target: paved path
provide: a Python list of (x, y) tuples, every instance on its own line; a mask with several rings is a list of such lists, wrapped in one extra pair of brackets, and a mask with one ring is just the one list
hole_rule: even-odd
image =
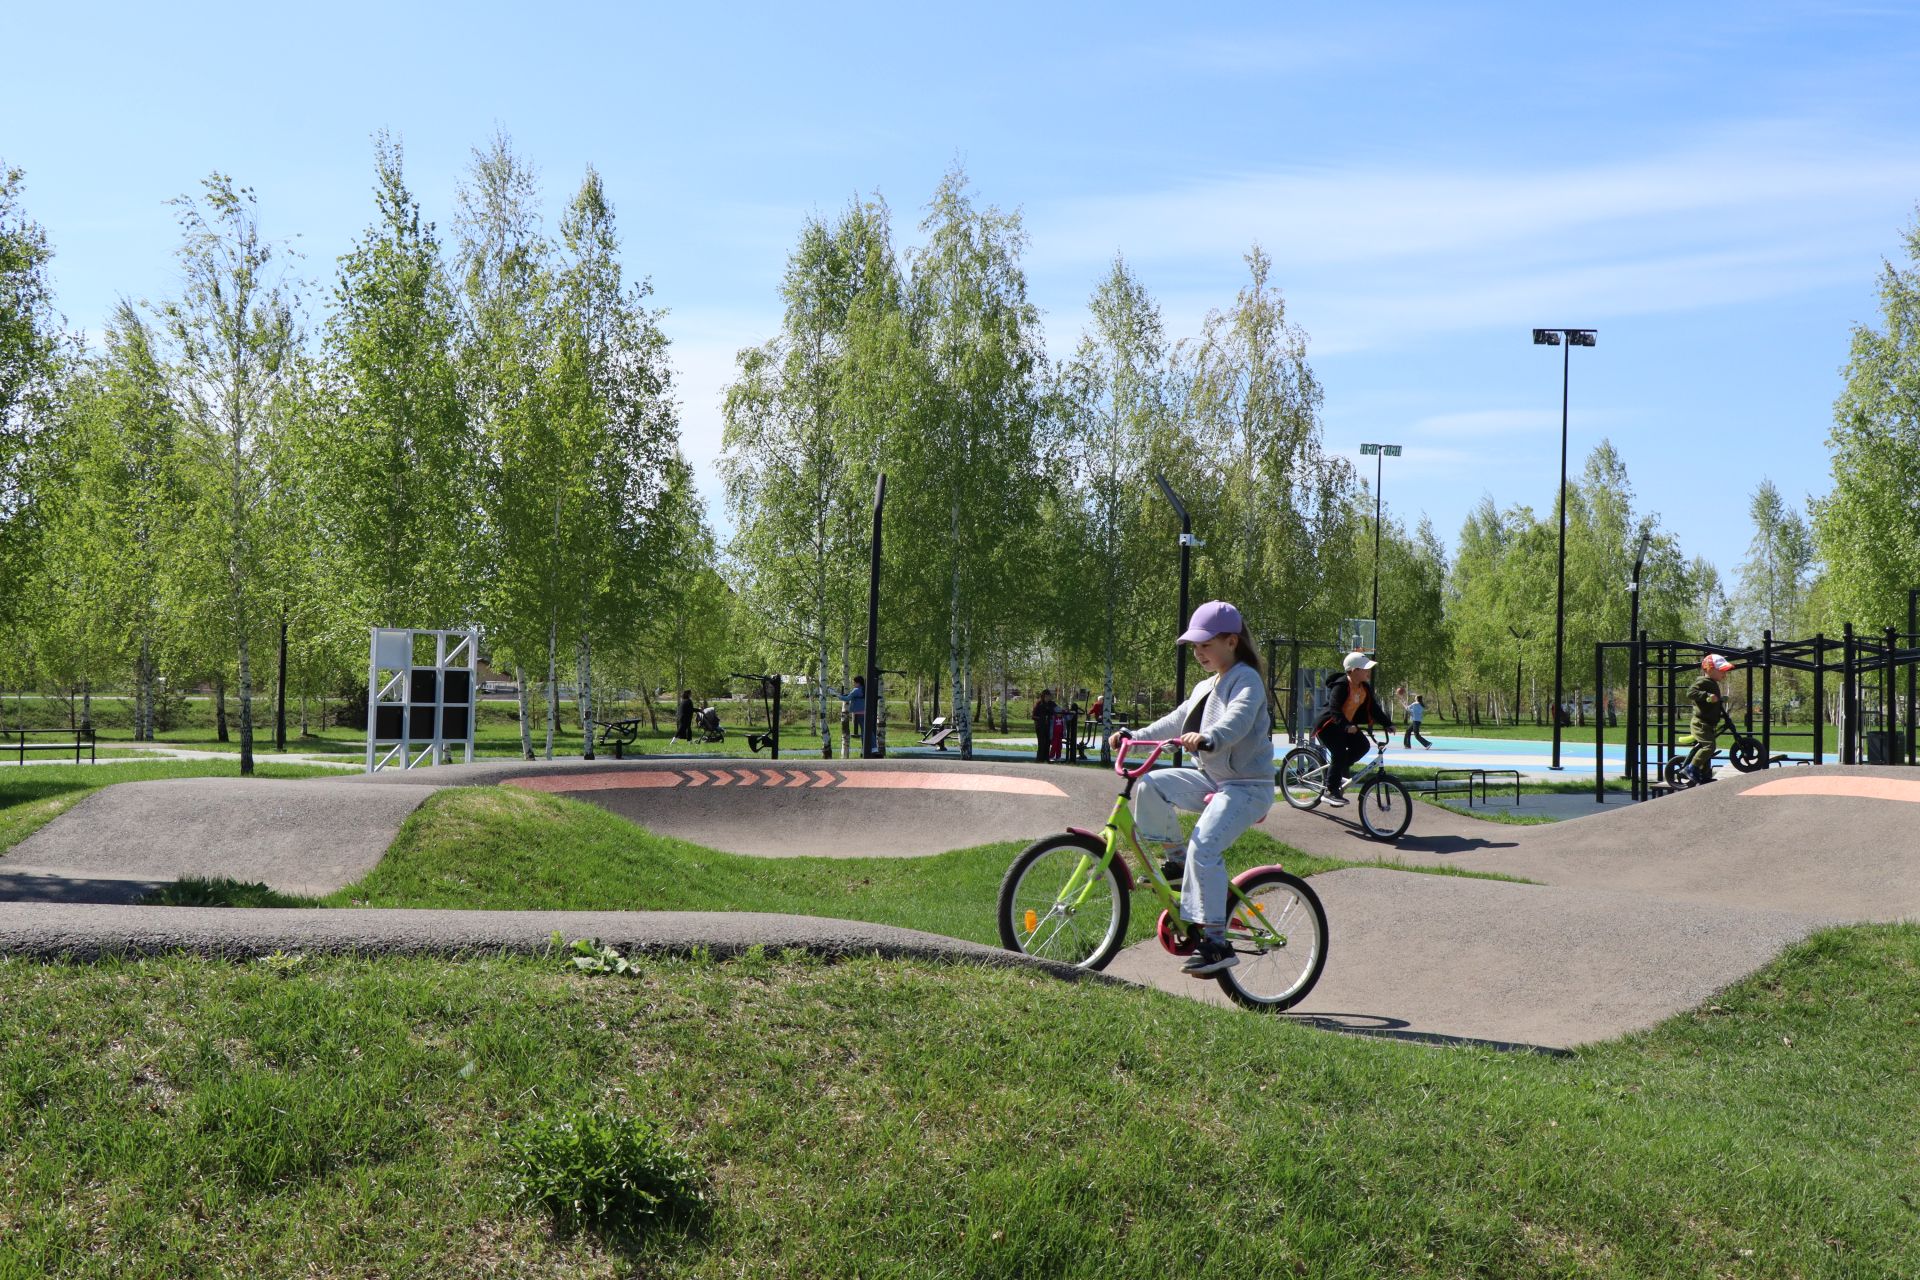
[[(1707, 789), (1548, 828), (1499, 825), (1421, 805), (1409, 836), (1391, 849), (1363, 838), (1348, 810), (1299, 813), (1278, 804), (1262, 829), (1292, 846), (1333, 856), (1508, 873), (1534, 885), (1356, 869), (1316, 877), (1334, 926), (1328, 970), (1300, 1013), (1319, 1024), (1410, 1036), (1563, 1046), (1619, 1035), (1698, 1004), (1812, 930), (1834, 922), (1920, 918), (1920, 770), (1835, 768), (1726, 777)], [(0, 907), (0, 950), (347, 947), (441, 950), (532, 945), (557, 926), (523, 913), (213, 912), (56, 905), (53, 883), (97, 894), (185, 874), (223, 874), (313, 893), (349, 882), (375, 863), (405, 816), (437, 786), (507, 783), (576, 795), (709, 845), (750, 847), (778, 825), (777, 851), (931, 851), (1098, 822), (1111, 802), (1112, 778), (1097, 771), (1018, 764), (888, 760), (778, 765), (715, 761), (497, 762), (408, 773), (288, 782), (220, 778), (125, 784), (101, 791), (0, 859), (0, 894), (10, 875), (18, 902)], [(611, 915), (570, 931), (722, 948), (818, 937), (865, 937), (863, 925), (747, 915), (677, 918)], [(1217, 990), (1178, 975), (1175, 961), (1148, 941), (1115, 961), (1115, 974), (1204, 1000)], [(980, 950), (951, 942), (955, 956)]]

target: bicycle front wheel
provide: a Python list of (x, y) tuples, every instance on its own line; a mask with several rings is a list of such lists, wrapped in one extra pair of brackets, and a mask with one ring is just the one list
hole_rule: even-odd
[(1003, 946), (1010, 950), (1088, 970), (1102, 969), (1121, 949), (1129, 920), (1131, 881), (1119, 855), (1103, 864), (1107, 847), (1094, 837), (1063, 833), (1037, 842), (1018, 855), (1004, 878), (998, 901), (998, 927)]
[(1369, 780), (1363, 785), (1359, 800), (1360, 821), (1367, 835), (1376, 840), (1395, 841), (1403, 835), (1409, 826), (1411, 817), (1411, 798), (1404, 784), (1389, 776), (1381, 776)]
[(1322, 799), (1325, 774), (1324, 760), (1318, 752), (1306, 747), (1294, 747), (1282, 759), (1276, 781), (1283, 796), (1291, 807), (1305, 811), (1314, 809)]
[(1230, 999), (1243, 1006), (1264, 1011), (1279, 1011), (1294, 1006), (1312, 990), (1324, 968), (1329, 944), (1326, 914), (1314, 891), (1303, 879), (1274, 867), (1251, 875), (1235, 886), (1227, 936), (1240, 961), (1220, 974), (1218, 983)]

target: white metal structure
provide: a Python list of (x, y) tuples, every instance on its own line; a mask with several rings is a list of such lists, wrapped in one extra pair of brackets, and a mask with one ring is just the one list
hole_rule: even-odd
[[(366, 772), (371, 773), (390, 766), (397, 758), (403, 770), (445, 761), (452, 748), (463, 747), (465, 763), (473, 760), (477, 686), (477, 630), (456, 631), (372, 628), (370, 639)], [(433, 638), (433, 663), (415, 663), (419, 640)]]
[(1377, 625), (1374, 619), (1347, 619), (1342, 622), (1338, 639), (1348, 650), (1356, 650), (1370, 654), (1376, 653)]

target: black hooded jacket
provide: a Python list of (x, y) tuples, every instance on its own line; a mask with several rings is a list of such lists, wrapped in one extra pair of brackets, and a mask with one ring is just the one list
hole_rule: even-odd
[(1369, 683), (1365, 702), (1360, 709), (1362, 719), (1350, 722), (1343, 711), (1352, 691), (1348, 674), (1342, 671), (1329, 678), (1327, 682), (1330, 698), (1327, 708), (1315, 728), (1316, 733), (1324, 732), (1330, 728), (1343, 729), (1354, 723), (1376, 726), (1390, 732), (1395, 728), (1392, 719), (1377, 693)]

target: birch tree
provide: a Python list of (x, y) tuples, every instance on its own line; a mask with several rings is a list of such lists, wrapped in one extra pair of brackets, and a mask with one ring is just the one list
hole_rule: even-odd
[(1813, 543), (1804, 518), (1787, 504), (1771, 481), (1764, 478), (1751, 497), (1749, 512), (1755, 526), (1748, 557), (1741, 567), (1739, 584), (1743, 627), (1748, 644), (1759, 645), (1763, 631), (1771, 631), (1776, 639), (1797, 638), (1805, 615), (1805, 605), (1813, 570)]
[(929, 242), (911, 255), (910, 300), (914, 337), (926, 363), (927, 382), (912, 431), (895, 454), (907, 476), (904, 523), (945, 585), (950, 686), (963, 757), (971, 757), (971, 705), (977, 640), (1031, 621), (1045, 596), (1030, 571), (1039, 540), (1042, 485), (1036, 462), (1046, 454), (1037, 388), (1045, 367), (1037, 310), (1028, 299), (1020, 257), (1026, 238), (1018, 215), (974, 205), (964, 173), (956, 167), (940, 182), (921, 226)]
[(455, 347), (459, 319), (435, 230), (406, 186), (400, 144), (381, 133), (375, 140), (375, 220), (340, 260), (332, 313), (324, 331), (321, 394), (314, 399), (299, 465), (312, 482), (318, 535), (326, 547), (342, 629), (364, 641), (366, 626), (444, 628), (472, 622), (476, 615), (480, 438), (463, 405)]
[[(548, 343), (551, 246), (541, 230), (536, 176), (503, 135), (497, 135), (485, 150), (476, 150), (459, 196), (458, 249), (462, 302), (460, 344), (463, 393), (484, 442), (481, 510), (491, 554), (482, 605), (495, 658), (512, 665), (518, 687), (522, 754), (533, 759), (528, 663), (545, 656), (551, 704), (557, 638), (554, 621), (565, 600), (551, 579), (549, 551), (564, 520), (565, 495), (555, 480), (562, 468), (547, 419), (542, 375)], [(547, 731), (549, 756), (557, 712), (550, 710)]]
[(1258, 628), (1330, 633), (1352, 564), (1355, 476), (1347, 460), (1323, 452), (1319, 416), (1323, 393), (1306, 359), (1306, 332), (1289, 321), (1281, 291), (1270, 283), (1271, 259), (1256, 245), (1245, 257), (1250, 277), (1230, 310), (1210, 313), (1198, 343), (1188, 347), (1189, 377), (1185, 410), (1197, 489), (1207, 512), (1206, 593), (1235, 601)]
[(236, 187), (228, 176), (217, 172), (204, 181), (201, 198), (182, 197), (175, 202), (184, 238), (178, 256), (185, 284), (180, 299), (163, 304), (160, 313), (174, 345), (173, 393), (184, 425), (196, 492), (197, 526), (208, 562), (215, 568), (223, 598), (221, 622), (235, 659), (240, 710), (240, 763), (243, 776), (253, 773), (252, 655), (263, 541), (270, 532), (261, 516), (266, 484), (265, 456), (276, 398), (283, 395), (299, 338), (290, 286), (276, 274), (277, 251), (260, 233), (252, 190)]
[(842, 639), (841, 684), (847, 683), (848, 643), (856, 612), (863, 614), (867, 542), (862, 531), (882, 442), (872, 393), (875, 382), (889, 376), (867, 363), (878, 353), (864, 327), (883, 324), (901, 308), (885, 206), (854, 203), (832, 224), (815, 217), (805, 223), (783, 280), (784, 315), (781, 335), (738, 354), (739, 375), (727, 391), (721, 470), (737, 530), (729, 552), (748, 569), (748, 592), (782, 651), (807, 654), (816, 686), (816, 718), (823, 756), (831, 756), (831, 722), (824, 691), (834, 685), (832, 641)]
[(1116, 668), (1136, 656), (1155, 615), (1143, 599), (1141, 566), (1153, 547), (1143, 517), (1153, 491), (1152, 473), (1164, 466), (1175, 447), (1176, 431), (1168, 419), (1168, 349), (1159, 310), (1122, 258), (1117, 257), (1089, 303), (1089, 325), (1072, 358), (1060, 369), (1059, 390), (1071, 500), (1065, 502), (1059, 542), (1078, 551), (1086, 592), (1080, 597), (1100, 606), (1071, 612), (1092, 625), (1091, 654), (1100, 662), (1103, 715), (1100, 734), (1104, 760), (1116, 709)]
[(1904, 234), (1907, 265), (1884, 262), (1880, 282), (1882, 326), (1856, 325), (1829, 436), (1834, 484), (1831, 494), (1815, 505), (1814, 526), (1819, 556), (1827, 567), (1827, 595), (1836, 614), (1868, 629), (1904, 624), (1906, 591), (1920, 585), (1920, 214)]

